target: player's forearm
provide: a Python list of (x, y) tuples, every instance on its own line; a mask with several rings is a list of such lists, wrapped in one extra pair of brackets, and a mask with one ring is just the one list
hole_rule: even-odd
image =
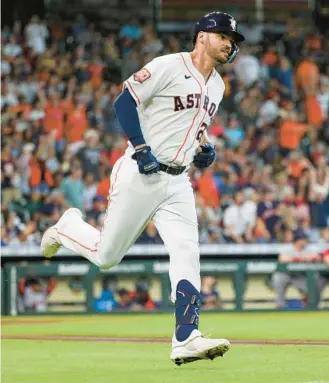
[(143, 147), (146, 143), (144, 138), (140, 124), (135, 101), (126, 88), (114, 102), (114, 109), (119, 122), (123, 130), (127, 136), (129, 140), (136, 149)]
[(205, 143), (209, 142), (209, 137), (207, 132), (206, 129), (203, 133), (201, 140), (201, 144), (205, 144)]

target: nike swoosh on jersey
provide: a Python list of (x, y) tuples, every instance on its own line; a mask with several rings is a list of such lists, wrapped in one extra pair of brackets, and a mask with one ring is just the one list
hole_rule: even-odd
[(185, 75), (185, 79), (188, 79), (192, 77), (192, 76)]

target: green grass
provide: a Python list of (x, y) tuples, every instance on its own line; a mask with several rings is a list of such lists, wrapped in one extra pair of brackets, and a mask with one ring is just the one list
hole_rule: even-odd
[(73, 383), (144, 383), (148, 382), (157, 383), (188, 383), (248, 382), (252, 383), (265, 382), (292, 382), (308, 382), (328, 379), (329, 373), (329, 361), (328, 354), (324, 347), (269, 346), (243, 346), (235, 347), (221, 360), (197, 362), (193, 364), (177, 367), (168, 359), (169, 346), (162, 344), (120, 344), (92, 343), (16, 341), (4, 341), (3, 366), (2, 383), (58, 383), (62, 382)]
[[(200, 326), (201, 331), (212, 336), (226, 337), (230, 339), (284, 339), (329, 340), (328, 324), (329, 320), (329, 312), (294, 312), (290, 313), (253, 313), (205, 314), (201, 315)], [(120, 336), (171, 337), (174, 324), (174, 316), (166, 314), (154, 315), (141, 314), (135, 315), (109, 315), (53, 317), (29, 317), (33, 322), (38, 319), (42, 321), (47, 319), (60, 320), (64, 322), (39, 325), (30, 325), (4, 326), (2, 334), (27, 334), (31, 333), (42, 335), (91, 335)], [(29, 320), (28, 317), (20, 317), (16, 320)]]
[[(2, 340), (2, 383), (265, 383), (277, 383), (329, 382), (329, 346), (242, 346), (234, 345), (224, 358), (220, 358), (213, 361), (203, 361), (177, 367), (169, 360), (170, 344), (104, 343), (98, 342)], [(308, 339), (329, 340), (328, 313), (284, 313), (258, 314), (217, 314), (203, 315), (201, 319), (201, 331), (233, 339)], [(15, 320), (40, 320), (40, 324), (29, 324), (5, 325), (2, 329), (2, 335), (57, 335), (150, 336), (171, 336), (173, 327), (173, 315), (132, 315), (104, 316), (30, 317), (20, 317)], [(43, 324), (46, 319), (60, 320), (63, 322)], [(4, 318), (5, 322), (13, 318)]]

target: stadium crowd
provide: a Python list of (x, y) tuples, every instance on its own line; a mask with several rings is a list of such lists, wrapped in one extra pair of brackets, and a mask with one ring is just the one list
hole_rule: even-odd
[[(2, 141), (1, 148), (2, 197), (1, 214), (1, 247), (16, 244), (39, 244), (42, 232), (57, 221), (64, 210), (71, 206), (81, 209), (91, 224), (98, 228), (102, 226), (110, 184), (109, 176), (114, 163), (124, 153), (126, 142), (111, 105), (121, 91), (122, 81), (156, 56), (192, 49), (191, 35), (158, 34), (151, 26), (132, 17), (116, 32), (106, 33), (80, 16), (70, 24), (41, 20), (35, 15), (25, 27), (18, 21), (12, 28), (5, 26), (2, 31), (1, 94)], [(238, 57), (233, 65), (223, 65), (219, 70), (226, 84), (225, 96), (209, 130), (210, 139), (216, 145), (217, 157), (214, 166), (202, 172), (194, 168), (189, 171), (196, 197), (201, 243), (290, 243), (298, 230), (307, 233), (311, 241), (329, 242), (329, 90), (328, 41), (298, 17), (288, 17), (285, 32), (280, 38), (266, 38), (263, 29), (246, 23), (243, 28), (247, 43), (242, 46)], [(162, 243), (154, 226), (150, 222), (145, 231), (138, 240), (139, 243)]]

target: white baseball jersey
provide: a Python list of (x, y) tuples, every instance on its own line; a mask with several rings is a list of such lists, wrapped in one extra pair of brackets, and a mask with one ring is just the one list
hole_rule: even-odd
[[(136, 161), (130, 157), (134, 150), (130, 145), (125, 154), (115, 163), (111, 175), (111, 188), (109, 192), (109, 202), (104, 220), (103, 229), (99, 231), (84, 221), (77, 209), (70, 209), (64, 214), (55, 227), (59, 243), (74, 252), (81, 255), (100, 267), (109, 268), (120, 262), (123, 257), (151, 219), (154, 223), (170, 255), (169, 273), (172, 287), (172, 298), (174, 302), (178, 282), (183, 279), (188, 280), (198, 291), (201, 287), (197, 219), (194, 196), (188, 173), (184, 172), (179, 175), (171, 175), (162, 171), (149, 175), (140, 174)], [(156, 58), (135, 74), (124, 83), (136, 101), (142, 131), (146, 141), (159, 161), (166, 164), (187, 166), (191, 163), (204, 131), (210, 123), (216, 112), (224, 91), (224, 82), (214, 69), (207, 83), (194, 66), (189, 53), (180, 53)], [(43, 243), (47, 243), (48, 239), (43, 239)], [(48, 230), (43, 237), (47, 238)]]
[[(158, 161), (170, 165), (186, 166), (191, 163), (204, 131), (211, 122), (223, 97), (225, 86), (221, 77), (214, 68), (207, 82), (194, 65), (189, 53), (184, 52), (162, 56), (154, 59), (124, 82), (124, 87), (128, 88), (137, 105), (137, 109), (142, 130), (146, 142), (151, 148)], [(131, 146), (128, 151), (131, 155), (134, 151)]]

